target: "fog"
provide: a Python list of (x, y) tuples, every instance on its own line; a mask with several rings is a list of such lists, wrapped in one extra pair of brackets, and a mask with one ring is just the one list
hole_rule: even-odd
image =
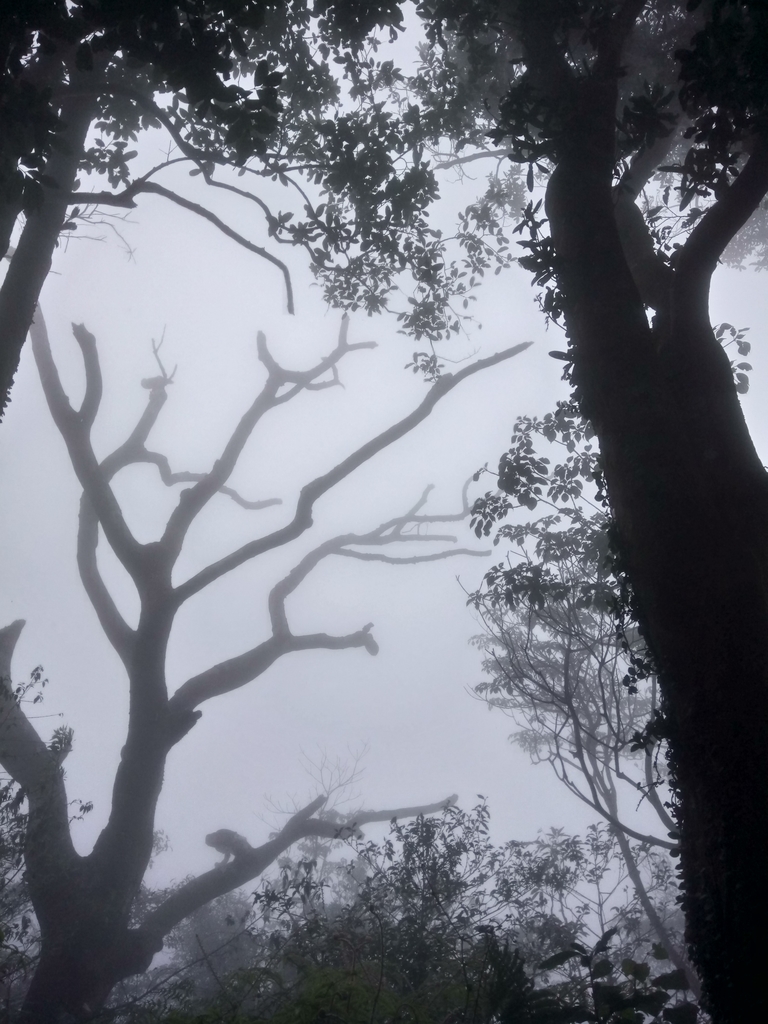
[[(468, 643), (479, 628), (465, 597), (503, 552), (475, 539), (467, 522), (451, 525), (459, 546), (487, 552), (416, 565), (390, 565), (332, 557), (323, 562), (288, 601), (293, 631), (349, 633), (371, 622), (380, 653), (372, 658), (364, 649), (291, 653), (247, 686), (203, 704), (203, 718), (170, 755), (157, 821), (172, 847), (155, 861), (151, 878), (160, 885), (210, 867), (217, 855), (202, 842), (206, 833), (224, 827), (239, 831), (255, 845), (265, 839), (285, 811), (305, 803), (318, 789), (311, 764), (360, 761), (362, 776), (348, 797), (349, 807), (384, 808), (439, 800), (456, 791), (464, 808), (487, 796), (495, 839), (526, 839), (551, 826), (580, 830), (596, 817), (565, 792), (545, 767), (531, 767), (526, 754), (506, 741), (513, 724), (472, 697), (469, 690), (481, 677), (479, 652)], [(57, 364), (73, 402), (83, 393), (82, 363), (69, 324), (83, 322), (97, 339), (104, 375), (104, 399), (92, 437), (100, 458), (126, 438), (148, 401), (140, 380), (157, 374), (151, 341), (164, 338), (161, 355), (166, 368), (178, 367), (149, 447), (167, 455), (174, 470), (206, 471), (265, 378), (256, 356), (255, 333), (262, 330), (275, 357), (289, 368), (306, 368), (335, 345), (342, 313), (326, 308), (300, 253), (288, 253), (297, 311), (289, 317), (280, 273), (188, 213), (147, 195), (127, 220), (92, 225), (59, 249), (41, 301)], [(484, 285), (468, 333), (441, 350), (446, 359), (471, 360), (528, 340), (535, 343), (523, 353), (460, 384), (415, 431), (388, 447), (317, 503), (313, 528), (295, 542), (249, 563), (189, 601), (176, 620), (169, 662), (170, 689), (223, 658), (239, 653), (268, 637), (267, 593), (308, 550), (335, 534), (366, 531), (413, 506), (427, 485), (434, 485), (426, 512), (458, 512), (463, 484), (484, 462), (493, 465), (506, 446), (517, 415), (546, 413), (567, 393), (559, 363), (546, 354), (564, 343), (538, 312), (528, 275), (516, 269)], [(65, 723), (75, 729), (74, 749), (65, 763), (69, 797), (95, 806), (73, 829), (78, 850), (86, 853), (105, 820), (127, 721), (127, 688), (123, 668), (103, 634), (78, 579), (75, 556), (79, 487), (45, 402), (28, 345), (0, 433), (2, 620), (27, 619), (14, 662), (17, 681), (41, 663), (48, 679), (44, 703), (29, 711), (42, 735)], [(247, 499), (281, 498), (281, 506), (247, 511), (219, 494), (194, 525), (178, 567), (178, 579), (291, 519), (300, 487), (418, 405), (429, 386), (404, 366), (419, 345), (399, 334), (394, 316), (371, 317), (351, 315), (349, 342), (377, 341), (377, 349), (349, 353), (338, 367), (343, 386), (308, 392), (264, 417), (245, 450), (231, 483)], [(721, 271), (715, 278), (712, 318), (751, 328), (753, 386), (743, 403), (760, 452), (768, 450), (765, 338), (768, 304), (764, 281), (751, 272)], [(163, 486), (153, 465), (121, 473), (114, 487), (138, 540), (157, 538), (180, 490)], [(212, 196), (195, 180), (180, 174), (174, 185), (260, 242), (264, 233), (255, 216), (230, 197)], [(120, 608), (132, 622), (137, 603), (129, 580), (101, 542), (99, 558)], [(477, 182), (449, 186), (440, 217), (473, 199)], [(156, 157), (149, 137), (147, 162)]]

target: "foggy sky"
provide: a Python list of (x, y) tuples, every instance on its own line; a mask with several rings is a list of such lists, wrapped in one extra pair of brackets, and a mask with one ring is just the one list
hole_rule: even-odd
[[(504, 552), (497, 548), (491, 556), (400, 567), (330, 558), (288, 602), (293, 631), (352, 632), (371, 620), (381, 652), (374, 659), (363, 650), (308, 652), (286, 656), (252, 684), (202, 705), (203, 719), (170, 755), (157, 821), (173, 847), (156, 862), (153, 878), (161, 883), (210, 867), (217, 856), (202, 842), (206, 833), (226, 826), (244, 834), (255, 846), (279, 820), (273, 808), (305, 803), (315, 790), (301, 758), (343, 758), (368, 745), (357, 803), (368, 808), (430, 802), (456, 792), (467, 809), (481, 792), (490, 799), (494, 839), (527, 838), (552, 825), (578, 829), (594, 819), (548, 773), (507, 742), (512, 721), (489, 711), (466, 691), (481, 678), (480, 657), (467, 641), (479, 629), (463, 595)], [(147, 401), (139, 380), (157, 374), (150, 343), (165, 331), (164, 362), (179, 369), (149, 446), (168, 455), (173, 469), (207, 470), (265, 377), (255, 355), (255, 332), (263, 329), (274, 356), (290, 367), (306, 367), (335, 344), (341, 313), (326, 309), (301, 254), (288, 252), (298, 309), (288, 317), (280, 273), (191, 215), (149, 195), (119, 228), (134, 256), (107, 225), (81, 231), (104, 240), (74, 239), (58, 250), (41, 298), (54, 355), (74, 403), (82, 392), (82, 369), (69, 325), (81, 321), (96, 335), (105, 380), (103, 405), (93, 435), (101, 458), (126, 437)], [(458, 386), (415, 431), (378, 456), (316, 505), (314, 528), (293, 544), (249, 563), (188, 603), (177, 618), (169, 661), (170, 689), (217, 661), (247, 649), (267, 636), (266, 594), (305, 551), (335, 533), (363, 531), (410, 508), (427, 484), (435, 484), (428, 511), (457, 510), (463, 481), (485, 462), (495, 465), (519, 414), (543, 414), (568, 393), (549, 350), (565, 347), (560, 330), (544, 327), (527, 274), (517, 270), (493, 279), (479, 292), (476, 314), (484, 326), (442, 350), (453, 358), (477, 357), (530, 339), (529, 351)], [(74, 827), (76, 846), (85, 853), (107, 818), (112, 780), (126, 728), (127, 686), (121, 665), (101, 631), (76, 575), (75, 546), (79, 490), (61, 439), (52, 423), (27, 345), (0, 436), (0, 460), (4, 497), (0, 512), (1, 625), (21, 616), (27, 620), (14, 663), (17, 682), (40, 662), (49, 680), (44, 703), (29, 711), (44, 737), (61, 723), (75, 727), (75, 743), (66, 765), (69, 798), (94, 801), (94, 811)], [(350, 353), (339, 367), (344, 387), (309, 393), (269, 414), (254, 434), (231, 482), (249, 499), (281, 497), (283, 506), (248, 512), (217, 495), (190, 532), (177, 579), (291, 518), (299, 488), (418, 404), (428, 385), (403, 367), (419, 345), (397, 333), (395, 317), (352, 314), (349, 341), (377, 340), (377, 350)], [(765, 340), (768, 291), (755, 273), (719, 270), (714, 279), (713, 318), (751, 329), (753, 385), (743, 404), (762, 458), (768, 449)], [(156, 537), (181, 488), (166, 489), (151, 465), (121, 473), (114, 486), (139, 540)], [(269, 244), (257, 214), (181, 173), (166, 182), (213, 209), (257, 243)], [(101, 540), (100, 562), (121, 608), (131, 618), (135, 604), (130, 583)], [(444, 216), (471, 201), (482, 181), (450, 188)], [(474, 540), (467, 524), (456, 527), (459, 546), (490, 547)], [(145, 140), (147, 162), (156, 160), (156, 138)], [(485, 477), (475, 494), (493, 486)]]

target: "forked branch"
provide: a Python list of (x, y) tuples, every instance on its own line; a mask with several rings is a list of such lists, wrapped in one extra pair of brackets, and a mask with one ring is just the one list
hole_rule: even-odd
[(225, 660), (186, 681), (170, 700), (171, 709), (191, 710), (213, 697), (239, 688), (254, 680), (281, 656), (294, 651), (316, 649), (342, 649), (365, 648), (372, 656), (379, 652), (369, 624), (352, 634), (333, 636), (325, 633), (296, 635), (291, 632), (285, 606), (286, 600), (323, 560), (334, 555), (399, 564), (414, 564), (464, 555), (487, 555), (488, 551), (451, 547), (425, 553), (394, 556), (364, 549), (393, 545), (432, 544), (455, 544), (456, 537), (449, 534), (422, 532), (423, 526), (465, 520), (470, 513), (465, 485), (462, 496), (462, 506), (459, 512), (427, 515), (420, 512), (432, 488), (428, 487), (414, 506), (403, 516), (392, 518), (365, 534), (348, 533), (329, 539), (304, 556), (292, 570), (272, 588), (268, 601), (272, 634), (267, 640), (238, 656)]

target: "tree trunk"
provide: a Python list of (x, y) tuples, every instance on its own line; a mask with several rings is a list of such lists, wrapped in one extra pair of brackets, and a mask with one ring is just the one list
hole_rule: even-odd
[(708, 316), (708, 286), (690, 289), (674, 281), (667, 308), (650, 325), (622, 253), (611, 200), (612, 127), (606, 126), (602, 143), (594, 123), (558, 164), (548, 188), (547, 205), (574, 359), (576, 389), (598, 435), (623, 566), (631, 582), (644, 628), (661, 668), (661, 688), (669, 734), (672, 781), (678, 797), (683, 899), (692, 958), (699, 970), (713, 1018), (719, 1024), (768, 1019), (768, 994), (763, 977), (768, 948), (762, 923), (768, 918), (768, 567), (768, 481), (746, 428), (727, 357), (713, 335)]
[[(65, 128), (58, 135), (56, 145), (46, 163), (44, 173), (56, 183), (56, 187), (44, 187), (44, 200), (38, 209), (27, 212), (26, 222), (0, 291), (0, 419), (4, 413), (22, 350), (44, 282), (51, 266), (53, 252), (66, 219), (87, 133), (95, 110), (94, 97), (85, 96), (68, 96), (62, 104), (60, 117)], [(19, 211), (19, 205), (11, 201), (0, 213), (0, 232), (9, 237)]]
[(86, 1019), (101, 1009), (115, 985), (129, 976), (144, 972), (149, 966), (156, 950), (149, 948), (140, 933), (124, 928), (105, 930), (97, 912), (92, 920), (83, 904), (80, 920), (68, 935), (44, 942), (44, 952), (36, 969), (24, 1002), (19, 1024), (52, 1024), (65, 1018)]

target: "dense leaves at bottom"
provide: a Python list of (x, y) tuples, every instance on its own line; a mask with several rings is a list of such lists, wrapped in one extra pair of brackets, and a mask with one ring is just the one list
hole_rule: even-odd
[[(353, 840), (338, 860), (327, 843), (308, 839), (280, 863), (280, 876), (264, 883), (251, 899), (235, 893), (207, 907), (175, 932), (173, 960), (115, 993), (109, 1019), (142, 1024), (161, 1020), (171, 1024), (241, 1024), (271, 1021), (275, 1024), (384, 1024), (388, 1022), (503, 1024), (694, 1022), (698, 1013), (677, 973), (662, 970), (667, 951), (654, 942), (646, 923), (626, 905), (627, 895), (614, 884), (616, 845), (607, 830), (595, 827), (584, 841), (555, 830), (533, 841), (495, 845), (489, 840), (489, 812), (483, 801), (470, 814), (451, 807), (440, 817), (393, 824), (388, 838), (380, 843)], [(614, 921), (609, 931), (601, 933), (600, 925), (606, 914)], [(609, 907), (613, 899), (626, 901), (624, 907)]]

